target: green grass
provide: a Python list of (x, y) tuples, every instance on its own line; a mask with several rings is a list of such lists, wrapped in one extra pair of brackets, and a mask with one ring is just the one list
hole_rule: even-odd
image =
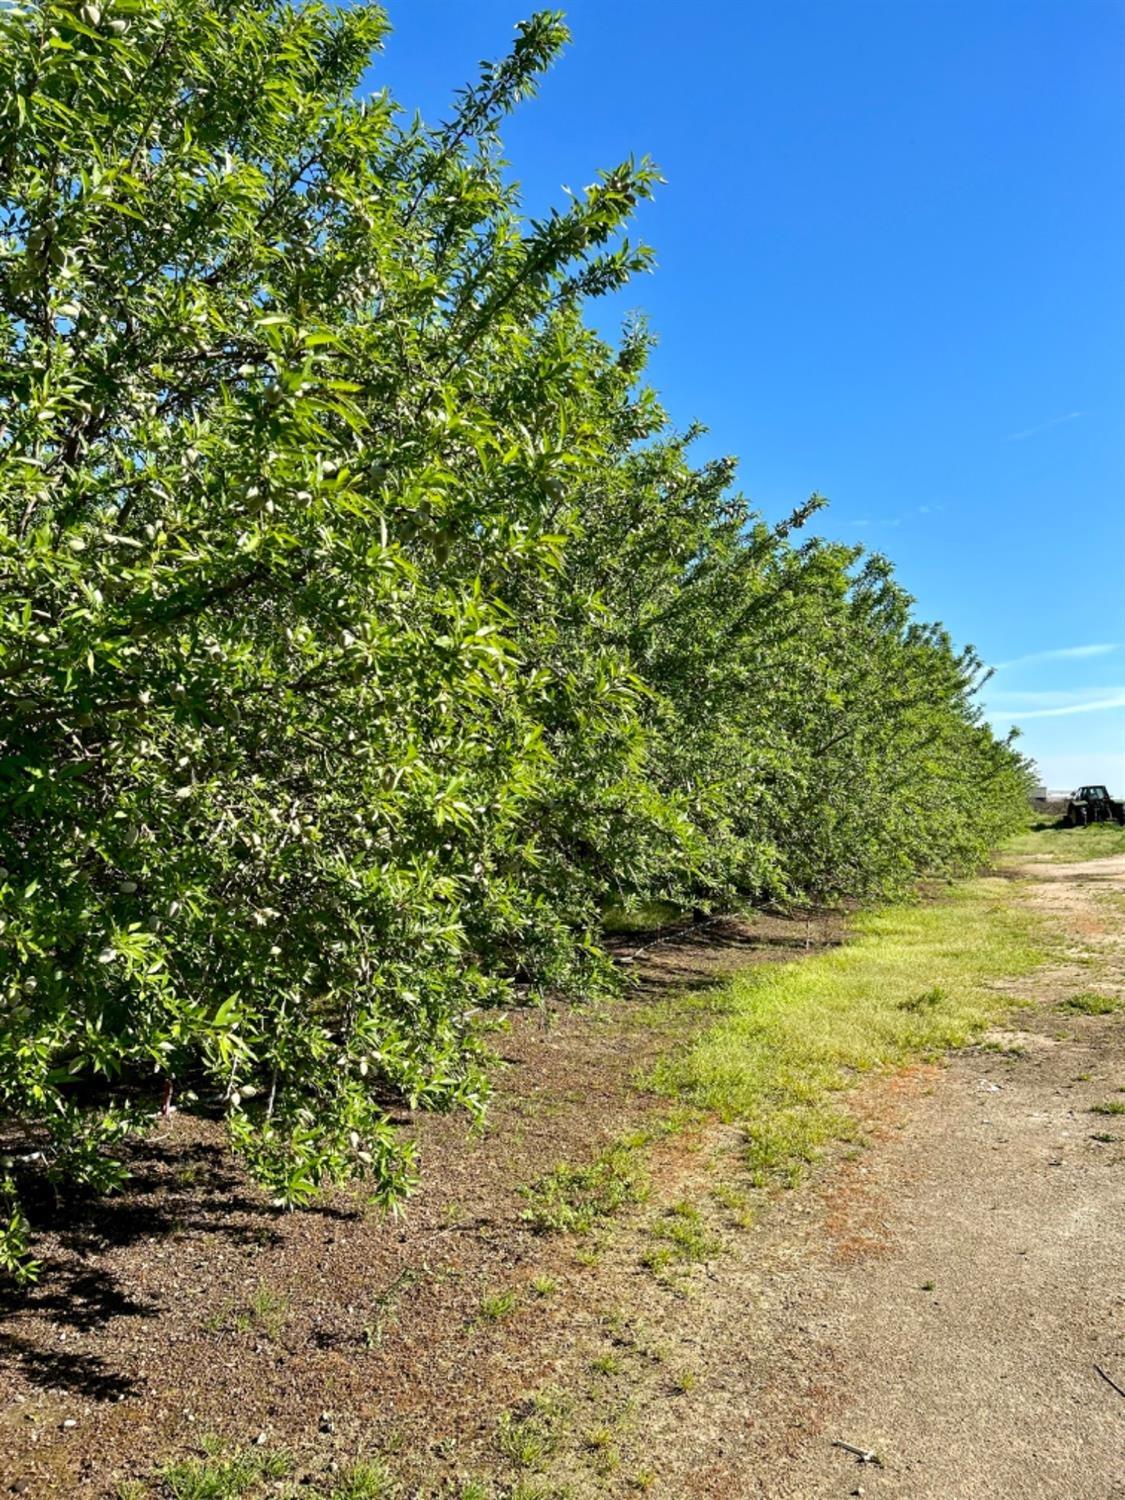
[(1056, 825), (1033, 828), (1013, 837), (1004, 846), (1005, 853), (1021, 856), (1037, 856), (1056, 862), (1077, 862), (1125, 853), (1125, 827), (1118, 824), (1096, 824), (1083, 828), (1066, 828)]
[(1091, 1106), (1091, 1113), (1106, 1116), (1125, 1116), (1125, 1100), (1110, 1100)]
[(648, 1190), (636, 1145), (618, 1142), (609, 1147), (587, 1165), (561, 1163), (521, 1191), (529, 1205), (522, 1215), (523, 1219), (539, 1232), (564, 1232), (587, 1233), (601, 1220), (616, 1213), (625, 1206), (642, 1200)]
[(242, 1334), (253, 1332), (260, 1333), (272, 1341), (279, 1339), (287, 1324), (290, 1312), (290, 1298), (277, 1292), (265, 1284), (260, 1284), (249, 1303), (241, 1306), (229, 1304), (210, 1314), (203, 1322), (205, 1330), (212, 1333), (231, 1332)]
[(1059, 1008), (1078, 1013), (1097, 1016), (1110, 1014), (1125, 1009), (1125, 1002), (1120, 999), (1095, 992), (1085, 992), (1068, 998), (1060, 1003)]
[(497, 1449), (512, 1464), (523, 1469), (538, 1469), (556, 1452), (566, 1427), (569, 1407), (565, 1399), (553, 1389), (536, 1393), (532, 1403), (532, 1410), (521, 1417), (509, 1411), (502, 1414), (497, 1426), (495, 1438)]
[[(179, 1460), (161, 1468), (157, 1493), (164, 1500), (260, 1500), (281, 1493), (297, 1495), (298, 1491), (279, 1484), (292, 1472), (292, 1459), (284, 1452), (252, 1447), (239, 1452), (231, 1452), (210, 1438), (203, 1443), (205, 1457)], [(302, 1486), (299, 1491), (302, 1500), (391, 1500), (399, 1494), (399, 1485), (382, 1460), (360, 1460), (348, 1466), (337, 1475), (328, 1491)], [(119, 1500), (142, 1500), (150, 1494), (147, 1485), (119, 1490)]]
[(485, 1321), (498, 1322), (511, 1315), (518, 1308), (519, 1300), (516, 1291), (508, 1289), (498, 1293), (484, 1296), (480, 1301), (478, 1308), (478, 1318)]
[(339, 1477), (330, 1493), (330, 1500), (389, 1500), (399, 1493), (399, 1488), (387, 1466), (380, 1459), (355, 1462)]
[(239, 1453), (225, 1454), (217, 1450), (215, 1444), (205, 1444), (211, 1450), (202, 1458), (189, 1458), (166, 1465), (160, 1472), (165, 1494), (173, 1500), (238, 1500), (259, 1491), (265, 1481), (285, 1478), (291, 1470), (291, 1459), (283, 1453), (251, 1448)]
[(641, 1263), (650, 1269), (660, 1270), (675, 1262), (689, 1264), (710, 1260), (722, 1250), (721, 1240), (707, 1232), (700, 1211), (687, 1201), (672, 1205), (648, 1231), (658, 1243), (644, 1252)]
[(793, 964), (761, 966), (734, 977), (719, 996), (724, 1014), (694, 1045), (658, 1065), (652, 1082), (663, 1092), (745, 1125), (750, 1178), (759, 1187), (777, 1181), (792, 1185), (829, 1140), (854, 1138), (855, 1126), (838, 1099), (862, 1072), (896, 1066), (967, 1043), (1012, 1003), (985, 988), (989, 979), (1027, 974), (1041, 960), (1036, 919), (1015, 902), (1010, 883), (990, 878), (965, 885), (938, 903), (887, 909), (853, 918), (851, 943)]

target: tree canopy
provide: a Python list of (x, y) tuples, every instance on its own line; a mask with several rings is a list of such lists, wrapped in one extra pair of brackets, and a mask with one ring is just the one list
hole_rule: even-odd
[(659, 180), (649, 161), (623, 161), (541, 220), (526, 220), (503, 158), (498, 126), (565, 46), (561, 15), (537, 13), (435, 129), (360, 85), (387, 27), (379, 7), (270, 0), (115, 0), (108, 5), (3, 3), (0, 34), (0, 1109), (27, 1148), (7, 1159), (0, 1259), (29, 1275), (20, 1174), (111, 1188), (123, 1172), (114, 1144), (152, 1118), (167, 1079), (225, 1113), (235, 1143), (278, 1202), (300, 1204), (324, 1182), (365, 1173), (388, 1205), (408, 1191), (415, 1169), (389, 1107), (482, 1108), (487, 1088), (475, 1018), (489, 1007), (616, 984), (600, 940), (604, 907), (661, 897), (692, 903), (889, 896), (978, 862), (1022, 803), (1027, 768), (974, 707), (980, 662), (913, 614), (884, 559), (803, 535), (819, 499), (770, 527), (735, 489), (733, 464), (692, 462), (693, 431), (676, 429), (643, 379), (650, 336), (636, 323), (610, 343), (584, 321), (584, 306), (648, 267), (649, 251), (624, 237), (631, 213)]

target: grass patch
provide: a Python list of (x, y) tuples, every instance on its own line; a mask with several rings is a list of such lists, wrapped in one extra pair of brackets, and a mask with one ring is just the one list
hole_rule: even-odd
[(533, 1183), (520, 1190), (529, 1205), (521, 1217), (539, 1232), (587, 1233), (600, 1221), (616, 1213), (626, 1206), (643, 1200), (647, 1192), (647, 1183), (635, 1144), (615, 1143), (586, 1165), (561, 1163)]
[(1033, 828), (1010, 839), (1004, 846), (1006, 853), (1022, 856), (1034, 856), (1062, 863), (1078, 862), (1125, 853), (1125, 827), (1118, 824), (1095, 824), (1082, 828), (1065, 828), (1060, 825)]
[(390, 1471), (379, 1459), (357, 1462), (344, 1471), (330, 1493), (330, 1500), (390, 1500), (399, 1492), (399, 1488)]
[(483, 1297), (479, 1303), (478, 1316), (479, 1320), (495, 1322), (500, 1321), (516, 1312), (519, 1302), (517, 1293), (513, 1290), (505, 1290), (501, 1292)]
[(756, 1187), (779, 1182), (793, 1185), (827, 1141), (854, 1138), (857, 1127), (836, 1101), (861, 1073), (895, 1066), (968, 1043), (1012, 1004), (986, 987), (988, 980), (1028, 973), (1041, 959), (1036, 918), (1015, 903), (1007, 882), (989, 879), (969, 883), (938, 903), (885, 909), (853, 918), (851, 943), (796, 963), (757, 967), (733, 978), (719, 995), (723, 1012), (717, 1023), (688, 1049), (659, 1063), (652, 1081), (658, 1090), (746, 1126), (749, 1174)]
[(642, 1257), (642, 1264), (653, 1270), (660, 1270), (675, 1262), (691, 1264), (710, 1260), (722, 1249), (721, 1242), (716, 1236), (708, 1233), (699, 1210), (690, 1203), (682, 1202), (672, 1206), (650, 1229), (649, 1233), (658, 1243), (646, 1250)]
[(1102, 1116), (1125, 1116), (1125, 1100), (1109, 1100), (1091, 1106), (1090, 1112)]
[(521, 1469), (539, 1469), (557, 1450), (566, 1427), (569, 1407), (557, 1391), (548, 1390), (539, 1393), (532, 1399), (529, 1410), (520, 1415), (513, 1412), (503, 1412), (497, 1426), (495, 1438), (497, 1449), (512, 1464)]
[(231, 1332), (239, 1334), (258, 1333), (272, 1341), (278, 1340), (287, 1325), (291, 1306), (289, 1297), (263, 1284), (258, 1287), (249, 1303), (243, 1305), (229, 1304), (208, 1316), (203, 1323), (205, 1330), (212, 1333)]
[[(269, 1494), (296, 1494), (297, 1490), (278, 1485), (293, 1471), (293, 1461), (285, 1452), (254, 1447), (236, 1453), (225, 1450), (221, 1444), (211, 1439), (203, 1441), (204, 1457), (179, 1460), (161, 1468), (157, 1493), (163, 1500), (254, 1500)], [(359, 1460), (339, 1472), (328, 1490), (303, 1486), (299, 1491), (304, 1500), (394, 1500), (401, 1490), (389, 1468), (380, 1460)], [(146, 1500), (150, 1493), (147, 1485), (123, 1486), (118, 1493), (118, 1500)]]
[(720, 1183), (711, 1190), (713, 1199), (724, 1208), (738, 1227), (747, 1230), (752, 1227), (754, 1220), (753, 1206), (747, 1194), (740, 1189), (728, 1184)]
[(606, 908), (602, 915), (602, 930), (607, 934), (647, 933), (657, 931), (684, 921), (686, 916), (685, 909), (671, 902), (656, 900), (630, 907), (617, 905)]
[(1068, 998), (1061, 1002), (1059, 1008), (1078, 1013), (1097, 1016), (1115, 1013), (1125, 1008), (1125, 1003), (1121, 999), (1093, 992), (1085, 992)]
[(282, 1479), (291, 1472), (292, 1464), (288, 1454), (255, 1448), (232, 1454), (222, 1452), (217, 1444), (206, 1442), (204, 1457), (181, 1460), (166, 1465), (159, 1473), (166, 1494), (172, 1500), (238, 1500), (253, 1493), (264, 1481)]

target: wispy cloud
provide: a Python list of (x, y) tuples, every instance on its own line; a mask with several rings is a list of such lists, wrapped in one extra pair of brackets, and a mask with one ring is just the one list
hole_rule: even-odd
[(1057, 707), (1035, 708), (1022, 712), (1016, 709), (998, 711), (991, 714), (990, 718), (1008, 721), (1022, 722), (1027, 720), (1097, 712), (1125, 708), (1125, 692)]
[(1050, 649), (1025, 655), (1014, 659), (996, 664), (996, 670), (1052, 660), (1070, 660), (1104, 656), (1121, 649), (1121, 643), (1092, 643), (1083, 645)]
[(1125, 685), (1106, 685), (1096, 687), (1086, 686), (1082, 688), (1069, 690), (1030, 690), (985, 688), (985, 695), (991, 708), (1000, 711), (1011, 712), (1012, 705), (1027, 710), (1047, 708), (1064, 708), (1090, 701), (1092, 695), (1103, 697), (1125, 696)]
[(850, 519), (844, 519), (843, 524), (859, 528), (872, 527), (899, 527), (913, 515), (924, 516), (935, 515), (944, 511), (944, 505), (920, 505), (908, 512), (892, 515), (874, 517), (867, 515)]
[(1084, 415), (1083, 411), (1075, 411), (1051, 419), (1025, 430), (1008, 434), (1006, 441), (1017, 441), (1024, 440), (1073, 421)]

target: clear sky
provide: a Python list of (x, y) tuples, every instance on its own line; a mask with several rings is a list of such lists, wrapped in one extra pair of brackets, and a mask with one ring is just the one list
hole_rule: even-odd
[[(645, 310), (660, 341), (651, 374), (677, 424), (700, 418), (711, 430), (699, 452), (738, 454), (743, 489), (773, 518), (817, 489), (833, 502), (817, 529), (888, 553), (926, 618), (939, 619), (999, 668), (984, 696), (999, 728), (1017, 723), (1052, 788), (1104, 780), (1125, 791), (1125, 5), (1119, 0), (696, 0), (574, 0), (566, 9), (575, 40), (542, 88), (506, 125), (507, 152), (534, 214), (629, 154), (652, 155), (668, 181), (638, 221), (659, 266), (598, 315), (608, 330), (631, 308)], [(534, 8), (517, 0), (387, 0), (394, 32), (370, 80), (436, 122), (481, 59), (507, 50), (514, 22)]]

